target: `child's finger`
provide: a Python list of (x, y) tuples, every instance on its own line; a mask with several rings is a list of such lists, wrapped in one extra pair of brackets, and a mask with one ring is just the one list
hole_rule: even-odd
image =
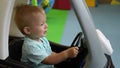
[(79, 50), (79, 48), (77, 47), (73, 47), (77, 50)]

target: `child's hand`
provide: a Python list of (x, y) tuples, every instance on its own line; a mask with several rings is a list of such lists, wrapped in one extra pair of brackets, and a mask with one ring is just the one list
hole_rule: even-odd
[(66, 55), (67, 53), (68, 58), (73, 58), (77, 56), (78, 54), (78, 52), (79, 48), (77, 47), (72, 47), (66, 50)]

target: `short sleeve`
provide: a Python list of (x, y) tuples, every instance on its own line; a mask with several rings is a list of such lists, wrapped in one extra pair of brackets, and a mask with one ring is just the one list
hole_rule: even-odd
[(28, 60), (29, 60), (33, 63), (38, 64), (42, 62), (48, 55), (45, 50), (39, 47), (35, 46), (30, 46), (29, 49), (30, 50), (28, 54)]
[(40, 39), (44, 42), (38, 42), (29, 38), (26, 37), (24, 40), (24, 43), (22, 49), (22, 56), (21, 61), (32, 65), (33, 66), (47, 66), (41, 63), (41, 62), (52, 53), (52, 51), (48, 41), (46, 40), (48, 39), (42, 38)]

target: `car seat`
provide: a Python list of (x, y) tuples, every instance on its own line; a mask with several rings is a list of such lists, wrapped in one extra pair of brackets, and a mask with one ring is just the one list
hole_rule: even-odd
[[(13, 68), (30, 68), (30, 65), (28, 65), (24, 63), (20, 62), (20, 60), (22, 53), (22, 45), (24, 41), (23, 37), (21, 37), (9, 36), (9, 57), (7, 59), (7, 63), (5, 62), (7, 65), (7, 67), (9, 63), (10, 65), (8, 66), (11, 66)], [(69, 59), (60, 63), (55, 65), (55, 67), (60, 68), (66, 68), (67, 67), (72, 68), (76, 67), (74, 68), (80, 68), (80, 66), (77, 66), (82, 64), (82, 67), (84, 65), (83, 61), (88, 53), (88, 52), (87, 48), (83, 46), (83, 42), (81, 47), (79, 47), (80, 51), (79, 55), (77, 55), (79, 56), (73, 59)], [(58, 52), (58, 53), (70, 47), (66, 46), (57, 46), (54, 42), (54, 44), (50, 42), (51, 48), (54, 52)], [(69, 65), (70, 63), (71, 65), (72, 66)]]
[(21, 55), (22, 53), (21, 54), (22, 50), (21, 52), (22, 48), (22, 45), (24, 40), (22, 40), (24, 39), (20, 37), (16, 37), (10, 36), (9, 39), (9, 54), (8, 58), (4, 60), (0, 60), (0, 68), (32, 68), (30, 66), (24, 63), (20, 62)]

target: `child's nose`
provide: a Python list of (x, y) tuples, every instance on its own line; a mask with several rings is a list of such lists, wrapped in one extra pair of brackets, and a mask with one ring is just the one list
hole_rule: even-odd
[(48, 24), (46, 22), (45, 24), (45, 28), (48, 28)]

